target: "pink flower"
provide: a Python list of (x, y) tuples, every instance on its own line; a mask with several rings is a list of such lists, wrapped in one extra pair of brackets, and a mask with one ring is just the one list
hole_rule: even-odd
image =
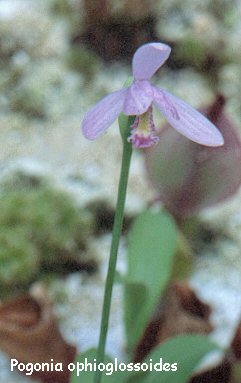
[(136, 116), (135, 120), (131, 128), (131, 134), (128, 140), (132, 143), (133, 147), (143, 148), (151, 146), (159, 141), (157, 134), (153, 119), (152, 105), (154, 105), (166, 118), (169, 123), (179, 132), (191, 140), (200, 144), (211, 146), (221, 146), (224, 142), (222, 134), (219, 131), (209, 120), (185, 102), (162, 89), (160, 89), (150, 83), (151, 78), (167, 59), (172, 49), (165, 44), (159, 43), (149, 43), (142, 46), (135, 52), (132, 63), (134, 81), (130, 86), (109, 94), (100, 101), (89, 111), (85, 115), (82, 126), (84, 136), (88, 139), (93, 140), (107, 130), (121, 112), (128, 116)]

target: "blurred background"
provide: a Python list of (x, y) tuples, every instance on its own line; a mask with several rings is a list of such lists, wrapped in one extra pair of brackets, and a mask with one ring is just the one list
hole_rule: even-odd
[[(117, 122), (113, 124), (108, 133), (95, 142), (88, 142), (82, 135), (80, 126), (84, 113), (103, 96), (122, 87), (127, 77), (131, 75), (131, 60), (135, 51), (141, 44), (152, 41), (160, 41), (170, 45), (172, 49), (171, 56), (155, 77), (154, 82), (198, 108), (212, 105), (218, 95), (218, 100), (225, 100), (225, 112), (239, 135), (241, 127), (241, 0), (132, 0), (0, 0), (0, 194), (0, 297), (3, 305), (2, 320), (0, 307), (0, 381), (27, 382), (26, 378), (10, 372), (7, 356), (14, 355), (21, 343), (10, 350), (6, 346), (6, 321), (15, 321), (11, 306), (4, 311), (5, 302), (13, 302), (21, 294), (29, 294), (42, 300), (68, 343), (82, 350), (97, 344), (103, 286), (106, 271), (121, 157), (121, 146)], [(229, 342), (241, 313), (241, 194), (238, 190), (241, 180), (238, 179), (234, 194), (228, 193), (230, 198), (223, 203), (204, 211), (198, 211), (201, 222), (201, 244), (196, 252), (190, 283), (204, 301), (210, 304), (213, 310), (214, 339), (225, 345)], [(129, 228), (130, 223), (158, 194), (150, 181), (143, 154), (137, 151), (133, 155), (125, 218), (125, 231)], [(125, 343), (121, 303), (121, 285), (115, 287), (107, 351), (111, 354), (123, 357)], [(123, 238), (118, 265), (119, 272), (125, 272), (125, 242)], [(163, 126), (162, 116), (156, 114), (156, 126)], [(9, 330), (11, 339), (16, 335)]]

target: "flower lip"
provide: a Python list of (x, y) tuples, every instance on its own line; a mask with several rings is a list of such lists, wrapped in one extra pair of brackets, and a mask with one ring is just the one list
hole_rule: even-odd
[(153, 117), (152, 107), (150, 107), (145, 113), (140, 116), (136, 116), (135, 120), (132, 126), (131, 127), (131, 134), (128, 140), (128, 141), (132, 143), (133, 147), (138, 148), (147, 148), (155, 144), (159, 141), (159, 137), (156, 134), (156, 129), (154, 124)]
[(149, 43), (143, 45), (139, 48), (138, 48), (133, 57), (132, 64), (133, 71), (133, 75), (136, 80), (149, 80), (154, 74), (163, 64), (168, 58), (172, 49), (168, 45), (161, 43)]

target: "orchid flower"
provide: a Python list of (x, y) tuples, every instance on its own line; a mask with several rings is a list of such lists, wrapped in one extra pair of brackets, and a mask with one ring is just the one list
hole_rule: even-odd
[(150, 83), (151, 78), (167, 59), (170, 55), (171, 49), (168, 45), (161, 43), (149, 43), (142, 46), (135, 52), (132, 63), (133, 75), (134, 80), (130, 86), (114, 92), (106, 96), (94, 106), (91, 110), (86, 113), (82, 124), (83, 134), (87, 139), (94, 140), (107, 130), (120, 113), (130, 116), (136, 116), (128, 140), (136, 148), (145, 148), (157, 143), (159, 139), (156, 133), (156, 129), (153, 118), (153, 104), (162, 113), (170, 124), (179, 132), (194, 142), (208, 146), (221, 146), (224, 142), (222, 134), (219, 131), (209, 120), (189, 105), (180, 99), (166, 91), (158, 88)]

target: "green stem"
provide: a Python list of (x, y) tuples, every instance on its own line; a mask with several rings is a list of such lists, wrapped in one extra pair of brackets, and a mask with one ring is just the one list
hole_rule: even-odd
[[(111, 302), (112, 292), (115, 275), (116, 265), (118, 250), (120, 239), (123, 223), (124, 210), (126, 197), (126, 192), (127, 188), (130, 164), (132, 152), (132, 146), (125, 140), (123, 140), (123, 149), (121, 171), (119, 183), (117, 202), (116, 210), (113, 228), (109, 262), (107, 277), (105, 287), (104, 300), (103, 304), (101, 324), (99, 342), (97, 352), (97, 365), (104, 362), (105, 347), (107, 335), (109, 321), (109, 317)], [(101, 371), (97, 369), (94, 378), (94, 383), (101, 383)]]

